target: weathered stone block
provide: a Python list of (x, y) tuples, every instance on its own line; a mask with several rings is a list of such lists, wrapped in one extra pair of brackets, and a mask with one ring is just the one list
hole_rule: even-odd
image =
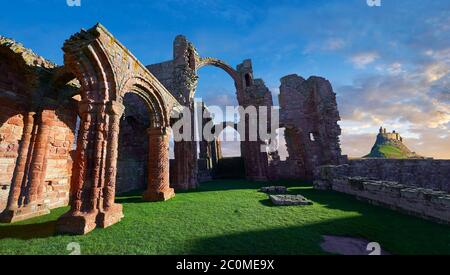
[(304, 197), (300, 195), (270, 195), (270, 198), (273, 203), (278, 206), (293, 206), (297, 205), (302, 206), (312, 205), (313, 203)]

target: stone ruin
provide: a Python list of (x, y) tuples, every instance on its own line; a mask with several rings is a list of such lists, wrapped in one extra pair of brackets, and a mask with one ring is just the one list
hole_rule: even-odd
[(311, 77), (307, 80), (297, 75), (290, 75), (281, 79), (279, 100), (281, 109), (280, 114), (280, 127), (285, 128), (285, 134), (286, 144), (289, 156), (286, 161), (280, 161), (280, 157), (276, 153), (271, 155), (271, 160), (270, 167), (272, 179), (301, 179), (312, 180), (314, 177), (314, 170), (323, 165), (332, 164), (337, 165), (346, 162), (346, 156), (342, 156), (341, 152), (339, 136), (341, 135), (341, 129), (338, 123), (340, 119), (336, 101), (336, 96), (329, 81), (320, 77)]
[[(76, 33), (63, 44), (64, 64), (59, 66), (44, 59), (11, 39), (0, 37), (0, 221), (9, 223), (47, 214), (54, 208), (70, 205), (70, 210), (56, 221), (58, 233), (85, 234), (97, 228), (105, 228), (118, 222), (124, 217), (121, 204), (115, 203), (115, 193), (143, 189), (143, 199), (150, 202), (167, 200), (175, 196), (175, 190), (196, 189), (201, 181), (212, 179), (215, 167), (222, 158), (221, 141), (176, 141), (174, 147), (174, 160), (169, 157), (170, 128), (178, 121), (172, 115), (194, 107), (194, 97), (199, 79), (197, 71), (206, 66), (218, 67), (228, 73), (235, 83), (237, 100), (240, 106), (273, 107), (272, 94), (261, 79), (255, 79), (251, 60), (245, 60), (234, 68), (219, 59), (200, 56), (193, 44), (183, 36), (176, 36), (173, 47), (173, 60), (145, 66), (102, 25), (97, 24), (93, 28)], [(303, 78), (295, 74), (281, 78), (280, 97), (280, 122), (285, 134), (289, 157), (283, 162), (277, 151), (261, 152), (261, 148), (268, 145), (265, 140), (241, 142), (242, 158), (245, 164), (245, 175), (248, 180), (263, 181), (282, 179), (294, 179), (307, 180), (320, 179), (318, 173), (324, 165), (335, 167), (349, 165), (346, 157), (341, 155), (339, 117), (335, 94), (328, 80), (319, 77)], [(234, 123), (223, 122), (225, 126), (235, 127)], [(206, 117), (202, 122), (202, 127), (211, 119)]]

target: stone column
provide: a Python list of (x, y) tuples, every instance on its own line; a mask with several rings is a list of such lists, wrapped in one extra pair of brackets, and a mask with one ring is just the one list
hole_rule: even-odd
[(125, 107), (121, 103), (113, 101), (109, 104), (106, 111), (109, 118), (109, 126), (106, 153), (107, 151), (106, 159), (105, 180), (103, 190), (103, 205), (100, 206), (100, 212), (97, 223), (100, 228), (105, 228), (119, 221), (123, 218), (123, 212), (122, 205), (115, 203), (116, 182), (117, 172), (118, 149), (120, 126), (120, 119), (124, 112)]
[(116, 183), (117, 170), (118, 148), (120, 125), (120, 119), (124, 112), (124, 108), (123, 104), (117, 102), (113, 102), (108, 106), (109, 122), (109, 134), (107, 152), (107, 162), (106, 175), (105, 186), (103, 191), (104, 197), (104, 209), (107, 210), (114, 206)]
[(57, 229), (59, 233), (82, 234), (86, 234), (97, 227), (104, 228), (118, 222), (123, 218), (123, 214), (121, 205), (114, 204), (114, 196), (117, 154), (118, 125), (121, 111), (121, 105), (113, 102), (108, 105), (102, 103), (94, 103), (84, 102), (80, 104), (79, 111), (81, 122), (79, 131), (76, 158), (74, 162), (71, 191), (71, 210), (60, 218), (57, 223)]
[(43, 215), (49, 214), (50, 210), (44, 202), (43, 192), (44, 186), (45, 172), (49, 133), (54, 115), (54, 111), (49, 110), (45, 110), (41, 113), (34, 144), (31, 141), (34, 129), (33, 122), (33, 113), (28, 114), (25, 123), (23, 137), (24, 144), (21, 145), (21, 151), (18, 158), (17, 171), (10, 194), (8, 205), (8, 209), (2, 213), (1, 221), (9, 223), (16, 222)]
[(30, 176), (28, 191), (26, 197), (26, 204), (38, 203), (42, 200), (43, 192), (43, 181), (45, 178), (45, 171), (48, 143), (49, 134), (51, 126), (51, 123), (54, 118), (54, 111), (44, 110), (41, 115), (41, 121), (39, 126), (31, 163)]
[(22, 187), (26, 178), (27, 164), (28, 156), (30, 149), (32, 135), (34, 127), (34, 120), (35, 112), (28, 112), (24, 118), (24, 125), (22, 139), (21, 141), (19, 154), (17, 160), (10, 192), (8, 199), (7, 209), (12, 210), (16, 209), (20, 206), (19, 201), (20, 196)]
[(160, 128), (151, 128), (148, 130), (149, 138), (149, 149), (148, 172), (148, 187), (144, 194), (144, 200), (149, 201), (165, 201), (175, 197), (174, 189), (170, 188), (169, 175), (169, 136), (166, 128), (162, 127)]
[(73, 165), (71, 183), (70, 211), (59, 218), (57, 222), (57, 231), (60, 233), (65, 233), (83, 235), (95, 229), (97, 225), (96, 224), (97, 211), (91, 208), (90, 200), (91, 202), (90, 185), (92, 180), (87, 177), (93, 174), (88, 171), (92, 157), (92, 142), (95, 137), (93, 133), (95, 129), (95, 120), (97, 109), (95, 105), (87, 102), (79, 102), (79, 108), (80, 124), (77, 141), (76, 156)]

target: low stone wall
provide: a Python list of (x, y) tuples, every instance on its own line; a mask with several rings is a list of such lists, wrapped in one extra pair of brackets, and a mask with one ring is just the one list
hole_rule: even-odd
[(324, 190), (332, 190), (343, 193), (353, 195), (360, 200), (369, 202), (369, 203), (382, 206), (405, 213), (441, 223), (450, 224), (450, 194), (443, 191), (437, 191), (430, 189), (407, 186), (394, 181), (378, 181), (360, 177), (337, 177), (325, 169), (323, 169), (322, 178), (315, 181), (314, 184), (315, 189)]
[[(330, 174), (336, 177), (342, 176), (353, 177), (362, 177), (377, 180), (390, 181), (394, 181), (407, 186), (419, 187), (443, 191), (450, 192), (450, 160), (414, 159), (407, 159), (403, 160), (393, 159), (357, 159), (348, 161), (348, 164), (335, 166), (328, 166), (322, 167), (316, 172)], [(321, 178), (323, 175), (316, 174), (316, 178)]]

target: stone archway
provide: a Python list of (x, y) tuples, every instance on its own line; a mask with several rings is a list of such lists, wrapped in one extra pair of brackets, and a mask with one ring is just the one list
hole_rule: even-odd
[(169, 126), (169, 112), (178, 103), (158, 80), (120, 43), (102, 26), (98, 24), (88, 31), (83, 30), (66, 41), (63, 48), (65, 65), (77, 78), (81, 86), (81, 101), (79, 105), (79, 114), (81, 121), (78, 137), (76, 155), (73, 169), (70, 201), (71, 209), (58, 220), (57, 228), (59, 232), (75, 234), (86, 234), (97, 227), (104, 228), (120, 221), (123, 217), (122, 206), (115, 203), (115, 192), (117, 171), (118, 139), (120, 127), (120, 119), (124, 111), (123, 96), (128, 92), (137, 93), (146, 103), (152, 115), (152, 122), (149, 131), (149, 139), (155, 151), (155, 159), (149, 160), (149, 173), (151, 177), (144, 198), (153, 201), (173, 197), (173, 191), (169, 187), (169, 178), (168, 139), (167, 130)]
[(218, 68), (221, 69), (227, 73), (233, 80), (234, 81), (237, 92), (237, 94), (244, 89), (243, 81), (241, 77), (238, 72), (226, 63), (224, 61), (214, 58), (209, 57), (207, 58), (200, 58), (198, 63), (196, 67), (196, 71), (200, 70), (203, 67), (210, 65)]

